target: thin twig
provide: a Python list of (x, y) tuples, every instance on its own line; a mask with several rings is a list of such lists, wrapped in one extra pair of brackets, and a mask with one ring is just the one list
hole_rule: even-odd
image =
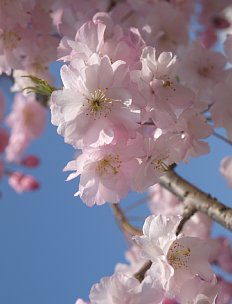
[(176, 231), (176, 235), (179, 235), (181, 232), (184, 226), (184, 225), (196, 212), (197, 211), (195, 207), (190, 204), (189, 205), (187, 200), (185, 200), (184, 203), (184, 210), (182, 215), (183, 217), (178, 226)]
[(230, 145), (232, 145), (232, 141), (228, 139), (222, 135), (218, 133), (214, 132), (213, 131), (213, 136), (214, 136), (220, 139)]
[(143, 204), (148, 201), (151, 197), (152, 196), (147, 195), (149, 196), (143, 197), (145, 198), (140, 199), (137, 201), (128, 206), (123, 209), (124, 212), (127, 212)]
[(129, 216), (126, 218), (130, 221), (145, 221), (145, 219), (149, 216), (145, 215), (147, 216), (143, 215), (145, 216)]
[(142, 282), (148, 269), (151, 267), (152, 263), (150, 260), (146, 262), (145, 263), (138, 272), (134, 274), (134, 277), (140, 282)]
[(142, 231), (141, 230), (136, 228), (129, 223), (123, 212), (119, 206), (118, 204), (112, 204), (112, 208), (114, 212), (114, 214), (120, 225), (123, 230), (124, 231), (132, 235), (142, 235)]

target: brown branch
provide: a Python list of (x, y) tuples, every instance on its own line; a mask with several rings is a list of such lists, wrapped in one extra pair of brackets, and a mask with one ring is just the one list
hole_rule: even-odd
[(188, 200), (185, 200), (184, 203), (184, 210), (182, 214), (183, 217), (178, 226), (176, 231), (176, 235), (179, 235), (183, 228), (185, 223), (195, 214), (197, 210), (196, 210), (195, 206), (192, 205), (188, 203)]
[(112, 204), (112, 208), (114, 212), (114, 214), (120, 225), (123, 230), (124, 231), (132, 235), (142, 235), (142, 231), (141, 230), (134, 227), (129, 223), (123, 212), (119, 206), (118, 204)]
[(160, 185), (162, 186), (178, 197), (180, 200), (191, 206), (195, 211), (199, 211), (204, 213), (217, 222), (226, 228), (232, 231), (232, 209), (220, 202), (215, 198), (211, 197), (211, 195), (204, 192), (195, 186), (188, 182), (173, 171), (169, 170), (165, 175), (160, 178)]
[(109, 3), (107, 10), (107, 12), (110, 12), (118, 3), (124, 1), (122, 0), (111, 0)]
[(145, 276), (145, 274), (150, 267), (151, 267), (152, 263), (150, 260), (146, 262), (145, 263), (138, 272), (134, 274), (134, 277), (140, 282), (142, 282)]

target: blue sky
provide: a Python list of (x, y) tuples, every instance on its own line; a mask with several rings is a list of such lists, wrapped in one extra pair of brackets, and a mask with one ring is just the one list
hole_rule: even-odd
[[(72, 147), (63, 143), (63, 138), (56, 133), (56, 128), (50, 124), (50, 113), (44, 135), (33, 143), (27, 153), (36, 153), (41, 159), (41, 166), (37, 169), (29, 172), (36, 175), (41, 183), (41, 189), (36, 192), (19, 195), (13, 192), (9, 187), (6, 179), (1, 183), (0, 190), (3, 195), (0, 202), (0, 303), (9, 304), (74, 304), (78, 297), (88, 299), (89, 290), (94, 283), (99, 282), (100, 278), (112, 274), (116, 263), (124, 261), (124, 252), (127, 248), (127, 244), (115, 221), (110, 208), (107, 204), (101, 207), (88, 208), (78, 198), (73, 196), (79, 184), (77, 179), (71, 182), (64, 182), (68, 174), (61, 171), (68, 161), (72, 159), (75, 153)], [(178, 166), (178, 172), (195, 184), (232, 207), (232, 191), (227, 188), (225, 180), (220, 176), (218, 169), (221, 158), (227, 155), (232, 155), (232, 147), (212, 137), (210, 141), (212, 153), (206, 156), (191, 160), (188, 165), (182, 164)], [(217, 235), (225, 233), (231, 238), (231, 233), (216, 225), (212, 235)], [(132, 194), (123, 202), (124, 206), (138, 199), (138, 195)], [(1, 81), (0, 86), (6, 89), (7, 84)], [(7, 102), (11, 104), (10, 97)], [(146, 213), (145, 211), (140, 208), (141, 212)], [(57, 72), (57, 67), (52, 69)], [(135, 211), (139, 215), (139, 210)]]

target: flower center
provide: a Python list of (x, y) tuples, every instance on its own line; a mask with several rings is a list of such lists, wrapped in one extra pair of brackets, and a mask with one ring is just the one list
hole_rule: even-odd
[(114, 155), (108, 154), (110, 155), (106, 155), (103, 159), (98, 162), (96, 169), (96, 172), (100, 175), (98, 176), (102, 176), (106, 174), (115, 175), (118, 173), (122, 163), (119, 157), (119, 155)]
[(110, 114), (112, 106), (112, 99), (108, 98), (106, 95), (107, 88), (104, 90), (103, 90), (99, 88), (92, 93), (90, 94), (90, 98), (87, 99), (87, 107), (88, 109), (86, 115), (90, 115), (94, 117), (95, 120), (103, 115), (106, 117)]
[(3, 40), (5, 48), (8, 49), (12, 50), (13, 49), (17, 46), (17, 44), (21, 39), (19, 35), (16, 32), (10, 31), (6, 32), (5, 32), (0, 36)]
[(199, 75), (205, 78), (209, 77), (211, 72), (212, 70), (213, 72), (214, 66), (212, 64), (211, 65), (205, 66), (202, 67), (198, 69), (198, 71)]
[(159, 170), (163, 172), (169, 171), (167, 170), (169, 169), (168, 165), (166, 165), (164, 161), (170, 156), (168, 154), (164, 154), (164, 155), (159, 156), (161, 157), (156, 158), (151, 161), (151, 165), (153, 165), (154, 170)]
[(191, 249), (185, 247), (176, 241), (174, 241), (168, 250), (167, 259), (169, 263), (174, 269), (187, 268), (188, 268), (190, 256), (191, 254)]

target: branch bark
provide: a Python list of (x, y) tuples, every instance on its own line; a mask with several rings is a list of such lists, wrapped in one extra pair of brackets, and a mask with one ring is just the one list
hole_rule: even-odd
[(193, 210), (200, 211), (206, 214), (211, 218), (226, 228), (232, 231), (232, 209), (220, 202), (215, 198), (199, 189), (181, 177), (174, 171), (171, 170), (166, 172), (166, 174), (160, 178), (160, 185), (162, 186), (178, 197), (181, 201), (186, 202)]

